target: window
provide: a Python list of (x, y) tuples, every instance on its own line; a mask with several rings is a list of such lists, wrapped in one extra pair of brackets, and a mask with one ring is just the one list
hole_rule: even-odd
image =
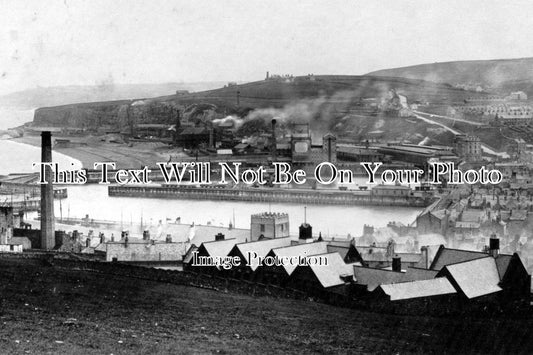
[(260, 224), (260, 230), (261, 232), (265, 232), (265, 225), (264, 224)]

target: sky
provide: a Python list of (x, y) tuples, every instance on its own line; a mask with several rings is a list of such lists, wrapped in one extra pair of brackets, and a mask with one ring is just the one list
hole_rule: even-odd
[(279, 0), (123, 0), (0, 0), (0, 95), (29, 88), (65, 85), (95, 85), (119, 83), (143, 83), (262, 80), (266, 73), (304, 75), (309, 73), (359, 75), (375, 70), (425, 63), (466, 60), (533, 57), (533, 1), (462, 0), (419, 0), (325, 0), (321, 1)]

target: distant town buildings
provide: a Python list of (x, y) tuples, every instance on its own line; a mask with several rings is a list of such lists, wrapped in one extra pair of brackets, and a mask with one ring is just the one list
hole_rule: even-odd
[(454, 145), (454, 153), (459, 157), (469, 162), (477, 162), (481, 161), (482, 157), (481, 141), (478, 137), (471, 135), (456, 135)]

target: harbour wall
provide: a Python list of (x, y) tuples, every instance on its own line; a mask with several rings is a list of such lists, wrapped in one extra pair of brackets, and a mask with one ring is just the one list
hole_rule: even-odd
[(152, 186), (108, 186), (108, 193), (109, 197), (132, 197), (178, 199), (221, 200), (259, 202), (312, 204), (327, 205), (366, 205), (389, 206), (418, 207), (427, 207), (435, 200), (431, 197), (413, 196), (390, 196), (376, 195), (369, 191), (335, 191), (313, 190), (264, 189), (258, 188), (240, 189), (218, 188), (211, 188)]

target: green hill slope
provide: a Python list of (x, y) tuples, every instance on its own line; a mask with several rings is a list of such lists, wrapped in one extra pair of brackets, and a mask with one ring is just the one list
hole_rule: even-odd
[(503, 82), (515, 80), (533, 80), (533, 58), (521, 58), (519, 59), (483, 60), (446, 62), (440, 63), (432, 63), (375, 71), (368, 74), (369, 75), (387, 77), (398, 77), (444, 83), (448, 83), (452, 85), (469, 83), (479, 85), (483, 87), (499, 87)]

